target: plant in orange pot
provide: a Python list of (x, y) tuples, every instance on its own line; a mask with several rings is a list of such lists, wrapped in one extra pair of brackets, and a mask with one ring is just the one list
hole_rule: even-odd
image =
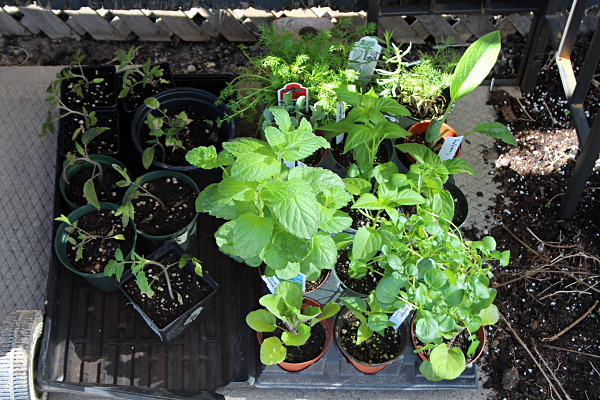
[(262, 296), (258, 303), (267, 308), (253, 311), (248, 314), (246, 318), (247, 324), (258, 333), (258, 339), (261, 344), (260, 357), (262, 363), (268, 365), (278, 364), (283, 369), (294, 372), (304, 369), (321, 358), (330, 346), (333, 336), (332, 324), (329, 318), (336, 314), (340, 308), (339, 304), (330, 302), (322, 306), (313, 300), (303, 297), (301, 289), (295, 283), (284, 281), (278, 285), (273, 294)]

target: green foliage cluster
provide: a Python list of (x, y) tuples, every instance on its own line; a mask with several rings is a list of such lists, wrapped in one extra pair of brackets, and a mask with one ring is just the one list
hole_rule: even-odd
[(303, 119), (295, 129), (289, 115), (283, 107), (270, 108), (277, 126), (267, 127), (264, 132), (266, 141), (249, 138), (237, 138), (223, 144), (224, 150), (218, 155), (214, 146), (195, 148), (188, 152), (186, 158), (191, 164), (206, 169), (221, 167), (223, 171), (223, 179), (218, 183), (211, 184), (201, 192), (196, 202), (196, 210), (227, 220), (214, 234), (221, 251), (251, 266), (257, 266), (264, 262), (268, 276), (275, 274), (284, 279), (292, 278), (301, 273), (307, 274), (307, 280), (315, 280), (323, 269), (332, 269), (337, 257), (336, 244), (329, 234), (339, 232), (349, 227), (351, 222), (350, 217), (339, 209), (347, 204), (351, 199), (341, 178), (332, 172), (321, 168), (288, 168), (283, 161), (299, 161), (320, 148), (330, 146), (324, 138), (315, 135), (309, 122)]
[(311, 329), (315, 324), (336, 314), (340, 308), (339, 304), (332, 302), (327, 303), (322, 308), (311, 306), (302, 309), (303, 295), (301, 289), (296, 285), (288, 281), (284, 281), (279, 284), (274, 293), (262, 296), (258, 303), (267, 308), (250, 312), (246, 318), (247, 324), (257, 332), (272, 332), (281, 328), (277, 326), (277, 320), (281, 320), (287, 329), (283, 329), (281, 339), (275, 336), (267, 338), (261, 343), (260, 356), (262, 364), (271, 365), (284, 361), (287, 355), (287, 351), (284, 345), (293, 346), (300, 346), (307, 342), (311, 333)]
[(127, 52), (121, 49), (117, 50), (117, 58), (120, 63), (118, 69), (120, 71), (127, 67), (123, 74), (122, 81), (122, 88), (117, 98), (125, 98), (135, 86), (142, 85), (142, 87), (146, 87), (148, 85), (155, 86), (159, 83), (170, 83), (162, 77), (163, 75), (160, 65), (152, 65), (150, 57), (141, 67), (135, 61), (135, 46), (132, 46)]
[(225, 119), (240, 118), (252, 120), (259, 115), (257, 111), (277, 105), (277, 91), (290, 82), (300, 83), (309, 89), (310, 104), (317, 103), (323, 111), (327, 120), (333, 120), (336, 113), (336, 104), (338, 100), (334, 90), (337, 86), (355, 82), (358, 78), (358, 73), (348, 66), (348, 56), (357, 39), (375, 31), (374, 24), (367, 24), (356, 27), (355, 32), (351, 33), (348, 29), (351, 23), (350, 19), (341, 19), (334, 29), (321, 31), (315, 34), (294, 35), (274, 24), (266, 24), (259, 27), (261, 34), (257, 44), (267, 48), (267, 54), (253, 58), (248, 57), (251, 65), (222, 91), (219, 97), (220, 101), (225, 102), (231, 113)]

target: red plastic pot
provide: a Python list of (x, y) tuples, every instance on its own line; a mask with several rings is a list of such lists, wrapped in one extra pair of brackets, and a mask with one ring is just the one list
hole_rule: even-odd
[[(404, 139), (404, 143), (408, 143), (411, 136), (420, 134), (424, 135), (427, 131), (428, 128), (431, 123), (431, 120), (425, 120), (416, 123), (408, 128), (408, 130), (412, 135)], [(457, 132), (450, 126), (444, 123), (442, 123), (441, 130), (445, 132), (442, 136), (442, 138), (453, 137), (458, 137)], [(408, 166), (412, 164), (416, 163), (416, 159), (407, 153), (400, 153), (401, 157), (400, 158), (403, 163)], [(461, 154), (462, 146), (459, 146), (457, 151), (454, 157), (460, 157)]]

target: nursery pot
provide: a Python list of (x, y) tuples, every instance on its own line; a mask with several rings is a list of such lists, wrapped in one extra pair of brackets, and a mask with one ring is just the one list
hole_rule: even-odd
[[(299, 363), (295, 363), (283, 362), (277, 364), (283, 369), (290, 372), (297, 372), (305, 369), (317, 361), (323, 356), (330, 346), (333, 340), (333, 332), (335, 332), (330, 318), (318, 322), (326, 328), (326, 341), (323, 349), (317, 357), (311, 360)], [(322, 308), (321, 304), (320, 304), (314, 300), (304, 297), (301, 309), (302, 310), (309, 306)], [(260, 344), (262, 344), (263, 338), (263, 332), (257, 332), (257, 337)]]
[(340, 261), (340, 257), (346, 252), (350, 250), (339, 250), (338, 253), (338, 259), (336, 263), (332, 269), (332, 274), (333, 278), (339, 282), (339, 286), (343, 288), (345, 292), (345, 295), (353, 296), (358, 297), (364, 297), (368, 295), (375, 287), (373, 289), (369, 289), (366, 293), (362, 293), (356, 290), (356, 286), (353, 285), (354, 282), (358, 283), (363, 279), (369, 282), (369, 275), (360, 279), (348, 278), (352, 280), (350, 282), (346, 282), (341, 279), (335, 267)]
[[(205, 318), (208, 309), (212, 302), (212, 299), (219, 287), (217, 283), (204, 270), (202, 276), (197, 276), (201, 285), (210, 286), (210, 293), (167, 325), (161, 328), (156, 324), (132, 297), (128, 291), (124, 287), (126, 283), (136, 279), (129, 268), (123, 275), (121, 281), (118, 285), (120, 289), (126, 297), (128, 301), (140, 315), (152, 330), (159, 336), (160, 340), (166, 344), (170, 343), (182, 335), (187, 329)], [(179, 257), (186, 254), (185, 250), (175, 242), (172, 241), (167, 243), (147, 257), (148, 260), (159, 260), (168, 253), (173, 252)], [(183, 269), (189, 273), (189, 276), (195, 276), (193, 263), (189, 259)], [(170, 268), (179, 269), (178, 265)]]
[[(118, 288), (115, 277), (107, 276), (102, 273), (88, 273), (82, 272), (74, 267), (67, 255), (67, 246), (72, 245), (66, 241), (67, 235), (65, 229), (68, 225), (64, 222), (58, 228), (54, 242), (54, 246), (56, 254), (59, 259), (64, 266), (76, 274), (81, 276), (92, 286), (96, 289), (103, 291), (116, 291)], [(72, 222), (77, 221), (81, 216), (97, 210), (93, 205), (86, 205), (76, 209), (68, 215), (68, 219)], [(115, 204), (102, 202), (100, 205), (102, 210), (115, 210), (119, 207)], [(136, 245), (137, 233), (134, 228), (134, 236), (132, 248), (124, 258), (129, 260), (132, 252)], [(132, 220), (129, 224), (133, 224)]]
[[(473, 360), (466, 364), (466, 366), (469, 366), (479, 359), (483, 353), (484, 348), (487, 340), (485, 328), (481, 326), (476, 333), (480, 343), (474, 355)], [(417, 338), (415, 332), (414, 322), (416, 313), (411, 320), (410, 329), (411, 340), (415, 350), (417, 350), (421, 347), (417, 344)], [(422, 351), (417, 353), (422, 361), (429, 361)]]
[[(154, 96), (160, 104), (160, 109), (179, 114), (182, 110), (189, 114), (192, 112), (206, 119), (215, 121), (219, 118), (223, 118), (228, 111), (223, 104), (215, 105), (216, 96), (206, 91), (192, 88), (175, 88), (160, 93)], [(220, 172), (220, 168), (215, 168), (211, 170), (207, 170), (191, 165), (171, 165), (161, 162), (156, 156), (152, 163), (156, 167), (185, 173), (191, 176), (200, 187), (206, 186), (214, 181)], [(138, 152), (142, 154), (145, 148), (145, 137), (150, 130), (145, 122), (149, 113), (153, 111), (143, 104), (137, 111), (132, 121), (131, 132), (133, 142)], [(220, 133), (221, 143), (234, 138), (236, 126), (232, 118), (229, 122), (223, 122)]]
[[(457, 200), (455, 204), (455, 215), (459, 212), (460, 218), (453, 222), (459, 230), (463, 225), (467, 218), (469, 214), (469, 208), (468, 201), (465, 195), (453, 182), (447, 181), (443, 186), (445, 190), (447, 190), (451, 194), (453, 198)], [(459, 206), (457, 211), (456, 206)]]
[[(416, 123), (408, 128), (408, 130), (412, 135), (404, 139), (404, 143), (408, 142), (410, 137), (414, 135), (425, 135), (429, 126), (432, 122), (429, 120), (424, 120)], [(441, 131), (446, 131), (442, 136), (443, 140), (447, 137), (458, 137), (457, 132), (451, 127), (447, 124), (443, 123), (441, 127)], [(416, 163), (416, 159), (409, 154), (400, 152), (398, 149), (400, 159), (405, 165), (409, 166), (412, 164)], [(461, 151), (461, 146), (459, 146), (457, 151), (454, 157), (460, 157)]]
[[(112, 164), (116, 164), (125, 170), (125, 167), (123, 163), (111, 157), (103, 155), (90, 155), (90, 159), (99, 163), (103, 167), (112, 169)], [(76, 165), (69, 165), (65, 170), (64, 174), (67, 180), (70, 181), (72, 177), (80, 171), (85, 167), (90, 167), (93, 165), (91, 163), (86, 161), (87, 162), (80, 163)], [(71, 211), (74, 210), (80, 206), (73, 203), (67, 198), (66, 193), (67, 183), (63, 177), (61, 177), (59, 184), (60, 191), (68, 206)]]
[[(151, 67), (159, 66), (163, 73), (161, 78), (167, 81), (167, 83), (158, 83), (156, 88), (153, 88), (150, 84), (146, 84), (143, 88), (141, 83), (132, 89), (140, 100), (132, 100), (132, 91), (126, 96), (120, 99), (123, 109), (126, 113), (132, 114), (135, 113), (138, 108), (144, 105), (144, 100), (149, 97), (155, 97), (159, 93), (175, 87), (175, 85), (169, 63), (165, 62), (161, 63), (156, 63), (151, 65)], [(118, 89), (119, 93), (123, 87), (123, 81), (124, 71), (117, 72)], [(139, 82), (142, 78), (138, 74), (134, 74), (135, 77)]]
[[(87, 145), (88, 153), (93, 154), (98, 154), (113, 155), (118, 153), (120, 149), (120, 138), (119, 133), (120, 129), (119, 122), (119, 115), (116, 109), (105, 109), (95, 111), (97, 122), (96, 127), (108, 127), (110, 129), (100, 134)], [(65, 115), (58, 121), (59, 127), (59, 152), (64, 158), (68, 152), (75, 152), (76, 149), (71, 136), (78, 126), (81, 116)], [(83, 133), (79, 133), (75, 140), (81, 144), (81, 140)]]
[[(71, 99), (68, 93), (73, 92), (69, 85), (81, 79), (77, 77), (69, 80), (63, 79), (61, 82), (61, 101), (69, 108), (75, 110), (81, 110), (83, 107), (90, 111), (106, 108), (116, 109), (117, 105), (117, 85), (116, 70), (115, 66), (105, 65), (97, 66), (76, 66), (64, 68), (61, 72), (71, 70), (74, 74), (83, 75), (91, 82), (88, 86), (82, 85), (83, 99), (74, 93), (73, 96), (76, 100)], [(101, 78), (104, 80), (99, 83), (92, 83), (91, 81), (97, 78)]]
[[(198, 214), (196, 213), (193, 219), (184, 227), (175, 232), (169, 234), (157, 236), (146, 233), (136, 228), (138, 234), (139, 244), (143, 251), (148, 252), (155, 251), (169, 241), (174, 241), (180, 245), (186, 251), (195, 240), (197, 227), (197, 218)], [(173, 171), (154, 171), (143, 175), (140, 181), (140, 185), (153, 180), (165, 177), (175, 177), (184, 182), (192, 188), (197, 196), (199, 192), (198, 187), (194, 181), (185, 174)], [(123, 201), (127, 198), (133, 187), (129, 187), (125, 193)]]
[(335, 326), (335, 337), (338, 347), (351, 364), (359, 371), (363, 373), (370, 374), (376, 373), (382, 370), (400, 358), (407, 346), (409, 333), (408, 322), (405, 320), (398, 329), (402, 340), (400, 344), (398, 354), (394, 357), (385, 362), (381, 363), (373, 364), (359, 360), (351, 355), (349, 353), (342, 345), (340, 339), (344, 334), (342, 331), (342, 325), (344, 321), (352, 312), (349, 308), (343, 307), (336, 317)]

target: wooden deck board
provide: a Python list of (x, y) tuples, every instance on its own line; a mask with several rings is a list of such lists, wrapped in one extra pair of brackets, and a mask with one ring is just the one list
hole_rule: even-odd
[(459, 33), (454, 30), (450, 25), (442, 16), (438, 15), (419, 15), (418, 20), (425, 28), (435, 39), (437, 42), (441, 42), (445, 41), (449, 37), (453, 38), (454, 43), (465, 43), (465, 40), (461, 37)]
[(113, 14), (119, 17), (127, 26), (133, 32), (142, 40), (149, 41), (170, 41), (172, 34), (164, 29), (161, 29), (160, 25), (153, 22), (140, 10), (114, 10)]
[(184, 41), (195, 42), (202, 42), (210, 40), (210, 36), (205, 33), (204, 30), (193, 21), (182, 11), (171, 11), (153, 10), (154, 14), (161, 19), (168, 29)]
[(109, 40), (117, 40), (117, 33), (113, 26), (108, 22), (94, 10), (88, 7), (84, 7), (75, 12), (69, 11), (65, 11), (69, 16), (68, 22), (72, 20), (85, 30), (89, 34), (96, 40), (104, 41)]
[(2, 8), (0, 8), (0, 35), (6, 35), (27, 36), (32, 34), (25, 27), (18, 22), (7, 12)]
[(399, 43), (403, 43), (424, 44), (425, 42), (422, 37), (418, 36), (408, 23), (401, 17), (379, 17), (379, 29), (378, 36), (383, 37), (383, 30), (393, 32), (392, 39)]
[(34, 5), (26, 7), (21, 7), (20, 10), (24, 17), (29, 19), (37, 27), (52, 39), (80, 39), (80, 36), (76, 33), (54, 13)]

